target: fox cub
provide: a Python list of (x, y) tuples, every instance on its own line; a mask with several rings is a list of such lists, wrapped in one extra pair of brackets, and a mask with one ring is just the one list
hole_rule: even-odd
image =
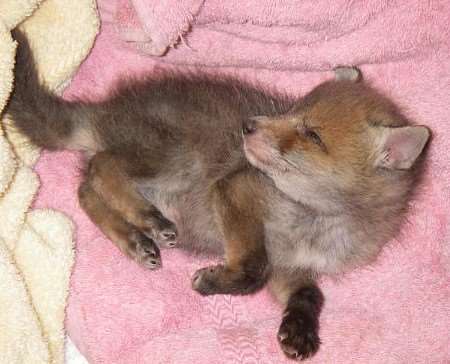
[(392, 103), (360, 79), (360, 72), (354, 68), (337, 68), (334, 79), (319, 85), (303, 98), (293, 98), (256, 88), (233, 79), (202, 76), (169, 74), (161, 78), (121, 81), (107, 99), (96, 103), (78, 101), (70, 102), (51, 94), (39, 79), (26, 37), (17, 31), (14, 36), (19, 43), (15, 89), (7, 109), (18, 128), (36, 145), (52, 150), (65, 148), (85, 151), (90, 160), (85, 178), (79, 189), (80, 204), (93, 221), (125, 254), (144, 266), (153, 269), (161, 265), (160, 248), (177, 246), (204, 254), (224, 255), (224, 264), (199, 269), (192, 278), (192, 288), (202, 294), (246, 294), (256, 291), (268, 282), (285, 308), (278, 334), (280, 346), (288, 357), (302, 359), (313, 355), (319, 348), (319, 316), (325, 298), (315, 282), (320, 275), (334, 275), (372, 261), (386, 242), (399, 231), (418, 173), (422, 152), (431, 134), (425, 126), (411, 126)]

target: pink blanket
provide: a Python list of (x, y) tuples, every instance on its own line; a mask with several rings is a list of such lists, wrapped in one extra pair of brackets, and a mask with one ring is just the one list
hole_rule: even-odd
[[(329, 69), (338, 64), (358, 64), (368, 80), (395, 100), (414, 121), (428, 125), (435, 132), (428, 157), (428, 166), (422, 189), (413, 204), (409, 219), (399, 239), (390, 243), (374, 265), (354, 272), (338, 280), (324, 279), (321, 284), (327, 300), (321, 319), (322, 348), (310, 363), (405, 363), (450, 363), (450, 241), (449, 226), (450, 204), (450, 3), (446, 0), (383, 0), (367, 1), (357, 0), (239, 1), (206, 0), (202, 1), (99, 0), (99, 6), (103, 21), (102, 31), (90, 56), (82, 66), (65, 96), (95, 99), (103, 96), (119, 74), (140, 75), (171, 64), (200, 67), (212, 72), (225, 72), (300, 95), (331, 75)], [(37, 167), (43, 183), (36, 205), (57, 208), (71, 216), (77, 224), (77, 258), (72, 278), (66, 330), (91, 363), (197, 363), (281, 363), (285, 361), (276, 343), (276, 331), (280, 321), (280, 308), (265, 290), (250, 297), (215, 296), (204, 298), (190, 290), (190, 275), (205, 262), (177, 251), (163, 251), (164, 268), (157, 272), (149, 272), (128, 261), (97, 229), (80, 209), (75, 196), (79, 178), (80, 156), (72, 152), (44, 153)], [(165, 57), (151, 57), (165, 52)]]

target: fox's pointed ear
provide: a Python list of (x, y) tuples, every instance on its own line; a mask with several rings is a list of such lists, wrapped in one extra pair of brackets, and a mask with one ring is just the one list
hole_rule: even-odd
[(339, 66), (334, 69), (335, 76), (335, 80), (338, 81), (348, 81), (357, 82), (361, 81), (362, 77), (361, 71), (356, 67), (343, 66)]
[(409, 169), (414, 163), (422, 152), (430, 136), (430, 132), (428, 128), (423, 126), (408, 126), (406, 127), (381, 127), (381, 132), (376, 154), (376, 166), (389, 169)]

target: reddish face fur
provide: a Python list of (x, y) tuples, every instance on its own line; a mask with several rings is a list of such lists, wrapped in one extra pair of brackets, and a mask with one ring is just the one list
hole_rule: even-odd
[[(245, 134), (244, 145), (247, 157), (252, 164), (272, 176), (277, 186), (296, 199), (298, 193), (318, 194), (333, 200), (348, 194), (376, 195), (391, 187), (391, 178), (381, 171), (378, 162), (384, 153), (390, 156), (402, 155), (403, 149), (398, 153), (383, 146), (384, 135), (390, 130), (406, 130), (407, 121), (397, 110), (393, 104), (365, 84), (348, 81), (331, 81), (317, 87), (285, 115), (275, 118), (257, 118), (253, 133)], [(418, 150), (414, 160), (420, 153), (428, 136), (428, 130), (423, 133), (425, 140), (411, 145)], [(390, 175), (395, 174), (402, 175), (401, 171), (390, 171)], [(406, 139), (410, 136), (405, 133)]]

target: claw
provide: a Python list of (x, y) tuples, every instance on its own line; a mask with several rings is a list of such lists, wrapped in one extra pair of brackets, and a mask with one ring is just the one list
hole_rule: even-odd
[(139, 232), (134, 232), (131, 236), (136, 245), (135, 258), (138, 262), (149, 269), (153, 270), (158, 268), (162, 266), (162, 263), (160, 254), (159, 249), (153, 240), (149, 238), (145, 235)]
[(279, 333), (278, 336), (279, 341), (282, 342), (286, 339), (287, 339), (288, 335), (287, 333)]

